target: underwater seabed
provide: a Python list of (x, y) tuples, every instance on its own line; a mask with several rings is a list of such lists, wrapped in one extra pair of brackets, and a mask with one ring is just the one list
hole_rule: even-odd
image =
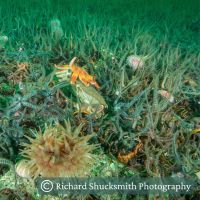
[(69, 199), (101, 200), (142, 199), (187, 199), (196, 200), (200, 194), (198, 190), (192, 190), (191, 194), (173, 195), (166, 194), (160, 195), (149, 194), (143, 195), (128, 195), (124, 194), (102, 195), (67, 195), (58, 197), (48, 195), (40, 196), (34, 182), (37, 177), (101, 177), (161, 177), (188, 178), (194, 180), (199, 186), (200, 178), (200, 50), (199, 36), (200, 14), (199, 9), (200, 5), (199, 0), (187, 1), (119, 0), (112, 1), (100, 0), (95, 1), (89, 0), (60, 0), (56, 1), (50, 0), (36, 1), (8, 0), (0, 2), (0, 116), (0, 200), (34, 199), (38, 200)]

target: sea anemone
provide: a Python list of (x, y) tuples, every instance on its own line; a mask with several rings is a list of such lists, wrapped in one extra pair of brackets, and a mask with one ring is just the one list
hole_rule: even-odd
[(7, 42), (8, 41), (8, 37), (4, 35), (5, 36), (0, 36), (0, 41)]
[(0, 50), (3, 49), (8, 41), (8, 37), (4, 35), (5, 36), (0, 36)]
[(50, 21), (50, 27), (52, 36), (56, 38), (54, 39), (61, 39), (63, 36), (64, 35), (60, 20), (58, 19), (54, 19)]
[(173, 97), (168, 91), (164, 90), (159, 90), (158, 92), (161, 96), (166, 98), (170, 103), (174, 103), (175, 101), (174, 95)]
[(140, 68), (144, 66), (144, 59), (145, 57), (138, 56), (134, 55), (132, 55), (128, 57), (127, 59), (127, 63), (133, 70), (137, 70), (135, 69)]
[[(66, 129), (62, 126), (58, 124), (57, 126), (53, 127), (47, 127), (42, 135), (41, 131), (37, 133), (35, 139), (29, 138), (31, 144), (24, 144), (25, 147), (21, 154), (27, 159), (20, 161), (24, 163), (18, 165), (18, 173), (20, 176), (20, 169), (23, 173), (24, 178), (25, 176), (29, 177), (31, 176), (35, 178), (40, 175), (43, 177), (61, 177), (83, 176), (87, 173), (94, 162), (94, 156), (90, 153), (95, 147), (95, 145), (90, 145), (87, 143), (91, 136), (92, 135), (83, 136), (79, 136), (82, 126), (82, 124), (73, 131), (72, 131), (69, 121), (66, 125)], [(26, 172), (28, 174), (24, 174)]]

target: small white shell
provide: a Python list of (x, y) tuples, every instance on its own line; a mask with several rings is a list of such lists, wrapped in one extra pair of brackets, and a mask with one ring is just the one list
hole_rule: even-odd
[(22, 177), (23, 178), (31, 178), (31, 172), (29, 167), (28, 166), (27, 162), (24, 160), (20, 161), (20, 162), (16, 164), (15, 170), (18, 176)]

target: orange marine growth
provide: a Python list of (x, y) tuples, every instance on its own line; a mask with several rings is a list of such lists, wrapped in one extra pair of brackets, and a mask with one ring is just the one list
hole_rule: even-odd
[(123, 154), (119, 153), (118, 156), (119, 161), (125, 163), (126, 165), (129, 161), (130, 160), (135, 157), (138, 153), (138, 151), (140, 151), (142, 147), (142, 143), (140, 143), (136, 145), (135, 149), (134, 149), (126, 155), (121, 155)]
[(59, 66), (55, 65), (56, 68), (62, 70), (60, 71), (64, 71), (70, 69), (71, 69), (72, 73), (71, 78), (71, 84), (75, 84), (75, 83), (77, 79), (78, 77), (83, 84), (84, 82), (84, 85), (89, 86), (90, 84), (95, 86), (98, 90), (100, 87), (96, 81), (94, 80), (93, 76), (89, 75), (84, 69), (75, 65), (74, 66), (74, 62), (76, 58), (75, 56), (70, 63), (71, 64), (67, 65)]

